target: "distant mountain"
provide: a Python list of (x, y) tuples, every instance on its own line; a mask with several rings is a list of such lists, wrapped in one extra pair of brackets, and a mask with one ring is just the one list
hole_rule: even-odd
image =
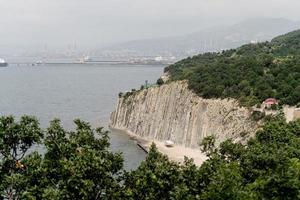
[(218, 51), (231, 48), (235, 48), (244, 44), (251, 42), (260, 42), (269, 40), (277, 36), (294, 30), (300, 28), (300, 23), (280, 18), (272, 19), (274, 18), (256, 18), (243, 21), (235, 25), (218, 27), (207, 29), (190, 34), (174, 37), (166, 37), (132, 41), (117, 45), (104, 49), (108, 51), (122, 51), (134, 54), (157, 55), (173, 55), (177, 56), (180, 55), (183, 57), (193, 55), (204, 52), (213, 51)]

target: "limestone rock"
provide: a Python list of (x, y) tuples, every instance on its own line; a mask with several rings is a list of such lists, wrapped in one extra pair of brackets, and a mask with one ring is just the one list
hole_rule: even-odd
[(188, 85), (186, 81), (177, 81), (157, 87), (150, 88), (139, 91), (129, 96), (119, 98), (119, 101), (116, 110), (112, 113), (111, 118), (110, 126), (114, 128), (127, 130), (136, 134), (146, 139), (153, 139), (161, 141), (171, 140), (176, 144), (194, 148), (199, 148), (199, 144), (203, 138), (211, 135), (215, 135), (217, 140), (217, 144), (225, 140), (230, 138), (237, 142), (246, 140), (253, 135), (258, 125), (250, 119), (251, 112), (246, 108), (240, 107), (237, 101), (233, 99), (204, 99), (198, 96), (188, 89)]

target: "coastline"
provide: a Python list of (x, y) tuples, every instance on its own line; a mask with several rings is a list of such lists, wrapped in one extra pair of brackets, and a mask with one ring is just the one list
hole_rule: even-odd
[(110, 131), (115, 131), (123, 134), (127, 134), (131, 139), (136, 141), (138, 146), (146, 152), (148, 152), (149, 148), (150, 148), (152, 143), (154, 143), (159, 151), (159, 152), (168, 156), (170, 160), (181, 163), (185, 162), (184, 161), (184, 157), (187, 157), (193, 159), (195, 164), (200, 167), (207, 158), (200, 150), (201, 149), (195, 149), (184, 147), (185, 146), (176, 145), (173, 147), (169, 148), (165, 146), (164, 142), (158, 141), (159, 140), (148, 139), (142, 138), (142, 137), (135, 134), (130, 131), (125, 129), (121, 129), (113, 127), (109, 127)]

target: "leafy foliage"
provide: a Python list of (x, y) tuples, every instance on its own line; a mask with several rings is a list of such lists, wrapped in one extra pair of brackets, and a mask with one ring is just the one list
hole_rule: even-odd
[[(215, 138), (211, 136), (202, 141), (202, 149), (208, 156), (208, 160), (198, 167), (190, 160), (186, 158), (185, 162), (181, 164), (171, 161), (167, 157), (158, 152), (154, 144), (147, 157), (136, 170), (128, 172), (123, 170), (123, 159), (119, 153), (112, 153), (109, 149), (108, 133), (101, 128), (92, 129), (88, 123), (75, 119), (76, 131), (67, 131), (62, 128), (59, 120), (53, 120), (47, 130), (42, 131), (35, 118), (25, 116), (17, 123), (13, 117), (0, 117), (0, 148), (1, 152), (0, 175), (0, 199), (133, 199), (144, 199), (148, 200), (161, 199), (183, 200), (200, 199), (300, 199), (300, 121), (287, 123), (281, 118), (271, 119), (257, 132), (256, 137), (250, 140), (246, 145), (236, 144), (229, 140), (222, 143), (218, 148), (214, 146)], [(37, 152), (28, 153), (28, 150), (41, 141), (47, 151), (42, 155)]]
[(34, 117), (25, 116), (21, 118), (20, 122), (16, 122), (12, 116), (2, 117), (0, 119), (0, 181), (1, 179), (0, 188), (0, 196), (5, 196), (9, 199), (13, 198), (15, 193), (22, 191), (27, 182), (23, 177), (25, 166), (20, 162), (24, 157), (26, 153), (33, 144), (40, 143), (43, 135), (38, 122)]
[(72, 132), (65, 131), (61, 126), (59, 120), (52, 121), (45, 134), (45, 138), (44, 143), (46, 152), (43, 156), (36, 152), (30, 154), (22, 158), (16, 158), (16, 152), (23, 153), (35, 144), (40, 141), (42, 135), (36, 119), (28, 117), (23, 117), (19, 123), (15, 123), (13, 117), (2, 117), (0, 121), (1, 128), (0, 133), (1, 144), (0, 148), (1, 152), (1, 174), (0, 193), (3, 198), (12, 199), (101, 199), (106, 196), (114, 197), (120, 185), (116, 178), (121, 171), (123, 164), (123, 157), (119, 154), (110, 152), (108, 149), (110, 145), (107, 133), (100, 128), (95, 130), (92, 129), (89, 124), (75, 119), (76, 131)]
[(245, 45), (237, 49), (225, 51), (221, 53), (207, 53), (185, 59), (166, 68), (165, 71), (169, 72), (171, 76), (171, 80), (188, 80), (189, 87), (199, 95), (206, 98), (237, 98), (243, 106), (252, 106), (260, 103), (266, 99), (272, 97), (277, 98), (281, 104), (296, 105), (300, 102), (300, 30), (274, 39), (270, 42)]

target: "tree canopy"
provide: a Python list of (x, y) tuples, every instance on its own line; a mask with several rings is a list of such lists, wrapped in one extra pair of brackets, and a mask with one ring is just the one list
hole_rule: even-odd
[[(0, 199), (137, 199), (170, 199), (174, 200), (183, 199), (300, 199), (300, 121), (287, 123), (281, 118), (272, 119), (266, 123), (262, 129), (257, 132), (256, 136), (243, 145), (234, 143), (230, 140), (225, 141), (218, 147), (214, 146), (215, 139), (210, 137), (202, 141), (202, 150), (210, 158), (200, 167), (196, 166), (193, 161), (186, 158), (185, 162), (181, 164), (169, 160), (168, 157), (159, 153), (154, 144), (147, 157), (136, 170), (128, 171), (123, 170), (123, 159), (121, 153), (111, 153), (108, 135), (102, 128), (94, 129), (87, 123), (80, 120), (75, 120), (76, 131), (65, 131), (58, 120), (53, 120), (45, 131), (41, 129), (38, 122), (34, 117), (24, 116), (18, 122), (12, 117), (0, 117)], [(37, 144), (45, 145), (45, 152), (34, 152), (28, 151)]]
[[(47, 130), (42, 131), (37, 120), (33, 117), (26, 116), (21, 118), (20, 122), (15, 122), (14, 117), (4, 117), (0, 118), (0, 153), (1, 157), (0, 168), (0, 195), (5, 199), (102, 199), (107, 196), (114, 197), (121, 186), (117, 178), (123, 167), (123, 159), (121, 154), (109, 151), (109, 142), (108, 133), (101, 128), (94, 130), (89, 124), (79, 120), (75, 120), (76, 130), (68, 132), (62, 128), (59, 120), (53, 120)], [(46, 151), (44, 155), (35, 152), (25, 155), (29, 148), (33, 148), (35, 144), (42, 143)]]
[(225, 51), (218, 53), (206, 53), (182, 60), (166, 68), (165, 71), (170, 73), (171, 81), (178, 80), (188, 80), (189, 88), (196, 92), (200, 96), (207, 98), (234, 98), (239, 100), (242, 105), (247, 106), (251, 106), (262, 103), (266, 99), (271, 97), (276, 98), (280, 101), (280, 104), (297, 105), (300, 101), (300, 30), (276, 38), (269, 42), (245, 45), (239, 48)]

